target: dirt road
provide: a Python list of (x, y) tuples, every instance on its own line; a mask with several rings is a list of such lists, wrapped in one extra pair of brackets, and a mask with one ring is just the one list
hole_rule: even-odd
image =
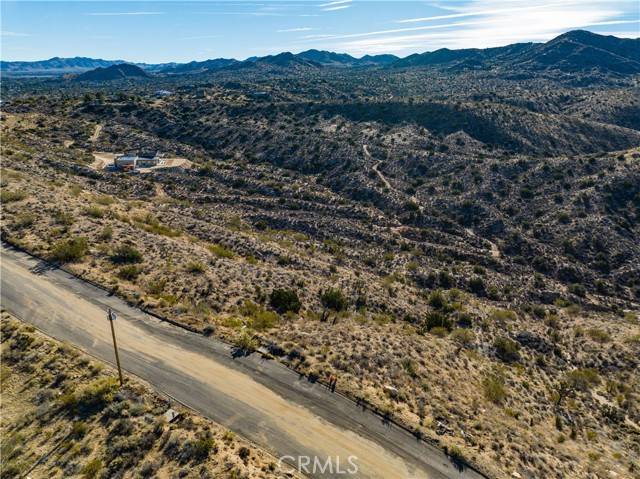
[[(3, 245), (1, 271), (1, 295), (3, 308), (55, 338), (68, 342), (107, 362), (113, 362), (113, 350), (105, 311), (109, 307), (117, 311), (116, 331), (123, 369), (148, 381), (155, 387), (263, 447), (278, 457), (289, 456), (284, 462), (295, 463), (300, 456), (318, 457), (324, 464), (329, 456), (333, 458), (333, 471), (306, 471), (310, 477), (397, 478), (479, 478), (483, 476), (469, 469), (459, 472), (439, 449), (426, 445), (396, 426), (383, 423), (379, 417), (337, 394), (331, 394), (322, 386), (308, 381), (276, 362), (263, 359), (256, 354), (233, 359), (231, 346), (168, 324), (129, 306), (121, 300), (62, 271)], [(352, 474), (337, 474), (335, 468), (335, 457), (340, 457), (342, 472), (349, 467), (348, 457), (353, 457), (358, 470)]]

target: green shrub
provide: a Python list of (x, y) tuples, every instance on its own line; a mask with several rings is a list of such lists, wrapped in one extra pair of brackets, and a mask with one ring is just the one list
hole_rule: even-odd
[(279, 313), (283, 314), (290, 311), (296, 313), (300, 311), (301, 307), (301, 303), (296, 292), (292, 290), (284, 289), (274, 289), (270, 296), (270, 306)]
[(569, 292), (578, 296), (583, 297), (586, 295), (586, 288), (582, 285), (578, 283), (574, 283), (574, 284), (569, 285), (568, 290)]
[(205, 265), (201, 262), (188, 262), (186, 266), (186, 270), (191, 273), (197, 274), (201, 274), (204, 273), (205, 269)]
[(16, 215), (14, 222), (14, 226), (19, 229), (32, 226), (35, 221), (35, 215), (30, 213), (24, 212)]
[(111, 261), (115, 263), (138, 263), (142, 262), (143, 258), (141, 253), (137, 250), (131, 246), (127, 245), (120, 245), (113, 250), (111, 257)]
[(502, 404), (507, 396), (507, 391), (504, 377), (502, 373), (497, 370), (486, 376), (483, 380), (482, 384), (483, 388), (483, 392), (486, 399), (496, 404)]
[(469, 289), (475, 294), (479, 296), (484, 296), (486, 293), (486, 289), (485, 284), (483, 278), (479, 277), (480, 276), (475, 276), (469, 280)]
[(112, 239), (113, 233), (113, 229), (112, 227), (107, 225), (103, 228), (98, 237), (99, 240), (104, 241), (108, 241)]
[(23, 200), (27, 197), (26, 193), (21, 191), (13, 191), (4, 189), (0, 191), (0, 203), (7, 203), (19, 201)]
[(609, 333), (601, 329), (597, 328), (592, 328), (587, 331), (587, 335), (588, 334), (590, 338), (597, 342), (603, 343), (608, 342), (612, 339)]
[(451, 337), (453, 340), (455, 342), (462, 347), (465, 347), (473, 343), (475, 339), (475, 334), (470, 329), (459, 328), (454, 330)]
[(502, 360), (506, 362), (514, 362), (519, 360), (520, 356), (519, 351), (520, 347), (518, 343), (508, 338), (504, 337), (498, 337), (494, 342), (494, 347), (495, 347), (497, 356)]
[(211, 244), (208, 248), (211, 253), (220, 258), (230, 259), (234, 257), (234, 252), (230, 249), (222, 245), (218, 244)]
[(120, 279), (131, 281), (136, 279), (142, 271), (141, 268), (135, 265), (128, 265), (123, 267), (118, 271), (117, 275)]
[(202, 461), (208, 458), (209, 455), (212, 450), (216, 450), (216, 443), (213, 437), (207, 436), (203, 436), (198, 438), (192, 442), (192, 450), (194, 459), (198, 461)]
[(256, 350), (258, 346), (257, 342), (249, 332), (245, 331), (236, 342), (237, 347), (241, 350), (247, 353), (252, 352)]
[(448, 304), (441, 290), (435, 290), (430, 293), (428, 300), (429, 305), (436, 309), (443, 309)]
[(72, 213), (59, 210), (53, 213), (53, 216), (55, 223), (64, 226), (69, 226), (74, 223), (75, 219)]
[(348, 302), (346, 298), (341, 290), (336, 288), (329, 288), (320, 293), (320, 301), (324, 308), (335, 312), (339, 312), (344, 310), (348, 307)]
[(425, 321), (425, 325), (426, 329), (430, 331), (435, 328), (443, 328), (449, 332), (452, 328), (453, 324), (451, 320), (446, 315), (438, 311), (434, 311), (427, 314)]
[(430, 333), (435, 336), (443, 338), (449, 334), (449, 329), (439, 326), (437, 326), (430, 329)]
[(601, 383), (601, 380), (596, 370), (589, 368), (583, 369), (576, 369), (565, 374), (563, 381), (566, 386), (570, 389), (584, 392)]
[(85, 464), (86, 465), (82, 468), (81, 472), (84, 478), (88, 479), (92, 479), (98, 476), (98, 474), (102, 469), (103, 467), (101, 459), (96, 458)]
[(84, 214), (90, 217), (95, 218), (103, 218), (105, 215), (105, 210), (96, 206), (91, 206), (84, 209)]
[(88, 253), (88, 243), (86, 238), (82, 237), (77, 237), (64, 240), (61, 240), (55, 243), (51, 251), (51, 257), (54, 261), (67, 262), (72, 262), (79, 261)]
[(259, 331), (275, 327), (279, 320), (279, 318), (277, 314), (271, 311), (264, 310), (260, 310), (252, 317), (251, 326), (255, 329)]
[(516, 315), (513, 311), (504, 309), (494, 309), (489, 316), (491, 320), (495, 322), (500, 323), (507, 321), (512, 321), (517, 319)]

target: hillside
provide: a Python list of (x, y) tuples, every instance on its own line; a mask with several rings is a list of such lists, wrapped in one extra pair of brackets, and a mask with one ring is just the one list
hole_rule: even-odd
[[(1, 380), (3, 413), (0, 422), (3, 458), (0, 468), (3, 478), (23, 477), (26, 472), (32, 477), (66, 478), (125, 477), (155, 477), (173, 477), (195, 467), (201, 477), (284, 477), (287, 472), (278, 470), (275, 458), (249, 444), (221, 426), (194, 414), (189, 410), (152, 391), (138, 380), (129, 377), (124, 388), (118, 388), (116, 373), (87, 355), (37, 332), (33, 329), (2, 311), (2, 367)], [(180, 416), (170, 424), (163, 416), (170, 409)]]
[(122, 63), (105, 67), (99, 67), (81, 74), (74, 78), (74, 81), (80, 82), (83, 81), (100, 82), (124, 79), (137, 78), (145, 78), (149, 77), (149, 74), (139, 67), (131, 64)]
[[(640, 242), (640, 96), (634, 41), (573, 32), (545, 44), (519, 44), (487, 50), (440, 50), (406, 65), (363, 67), (325, 65), (353, 60), (318, 50), (301, 59), (293, 52), (251, 60), (192, 75), (155, 75), (142, 82), (3, 81), (1, 238), (65, 266), (135, 305), (251, 350), (259, 347), (311, 380), (337, 374), (339, 391), (411, 428), (415, 433), (479, 466), (490, 478), (640, 478), (640, 382)], [(131, 150), (150, 150), (188, 159), (191, 166), (133, 174), (102, 169), (96, 158)], [(157, 98), (159, 88), (172, 94)]]

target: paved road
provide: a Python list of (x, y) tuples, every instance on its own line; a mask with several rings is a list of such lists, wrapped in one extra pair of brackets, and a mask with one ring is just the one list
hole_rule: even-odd
[[(312, 477), (345, 477), (397, 479), (408, 478), (482, 478), (472, 470), (458, 471), (440, 450), (426, 445), (399, 428), (382, 422), (380, 418), (338, 395), (329, 393), (323, 386), (311, 383), (276, 362), (263, 359), (257, 355), (234, 359), (229, 345), (187, 331), (156, 319), (128, 305), (119, 299), (68, 274), (3, 245), (1, 251), (1, 295), (3, 308), (55, 338), (66, 341), (108, 362), (113, 362), (113, 350), (105, 312), (108, 306), (117, 312), (116, 330), (123, 369), (146, 380), (160, 391), (166, 393), (259, 445), (278, 457), (317, 456), (324, 466), (328, 456), (332, 458), (333, 473), (317, 468)], [(349, 456), (353, 456), (359, 472), (352, 474), (337, 474), (336, 458), (340, 458), (340, 472), (354, 469), (348, 461)], [(289, 457), (286, 462), (296, 462)]]

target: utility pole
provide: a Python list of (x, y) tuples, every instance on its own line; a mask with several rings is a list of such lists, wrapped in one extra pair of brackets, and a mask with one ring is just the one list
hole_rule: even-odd
[(110, 324), (112, 335), (115, 354), (118, 371), (119, 376), (120, 386), (123, 386), (124, 380), (123, 382), (123, 377), (120, 363), (117, 345), (114, 326), (114, 323), (117, 317), (116, 313), (109, 308), (107, 316)]

